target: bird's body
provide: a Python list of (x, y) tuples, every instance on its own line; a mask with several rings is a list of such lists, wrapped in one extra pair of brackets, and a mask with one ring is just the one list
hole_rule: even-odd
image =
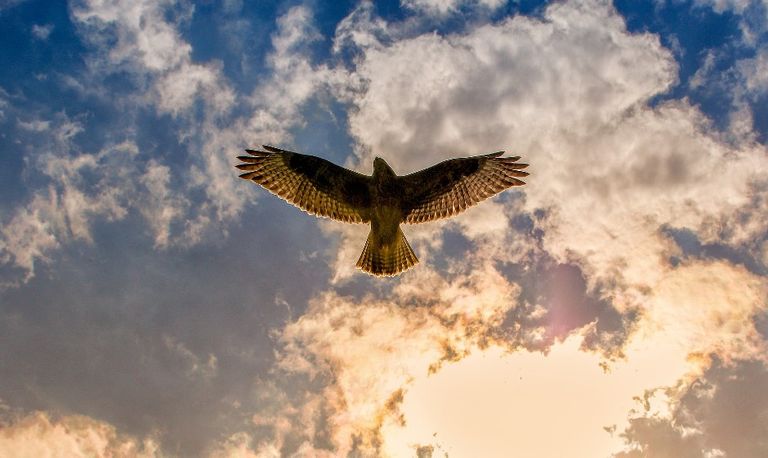
[(382, 158), (375, 158), (373, 176), (367, 176), (335, 165), (323, 159), (264, 145), (266, 151), (246, 150), (251, 156), (238, 156), (244, 163), (236, 166), (247, 172), (239, 176), (258, 183), (271, 192), (310, 213), (346, 222), (371, 224), (371, 229), (357, 266), (367, 273), (379, 276), (395, 276), (419, 262), (400, 229), (400, 223), (421, 223), (451, 216), (511, 186), (518, 186), (525, 183), (518, 179), (528, 175), (523, 169), (528, 165), (517, 163), (518, 157), (500, 158), (501, 152), (478, 156), (448, 160), (413, 174), (398, 176)]

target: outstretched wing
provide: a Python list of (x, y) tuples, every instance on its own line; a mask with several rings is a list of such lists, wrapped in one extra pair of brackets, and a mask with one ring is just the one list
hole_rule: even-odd
[(264, 145), (264, 151), (247, 149), (248, 156), (237, 156), (243, 162), (235, 167), (247, 172), (240, 175), (241, 178), (252, 180), (279, 197), (309, 213), (351, 223), (361, 223), (370, 221), (370, 199), (369, 183), (370, 177), (344, 168), (318, 157), (301, 154)]
[(407, 223), (422, 223), (452, 216), (512, 186), (520, 186), (525, 184), (520, 178), (527, 176), (527, 172), (521, 170), (529, 165), (516, 162), (520, 157), (501, 158), (503, 151), (485, 155), (447, 160), (421, 171), (398, 178), (403, 194), (403, 202)]

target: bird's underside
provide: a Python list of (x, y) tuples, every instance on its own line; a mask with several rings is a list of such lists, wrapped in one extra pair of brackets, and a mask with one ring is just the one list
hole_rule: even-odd
[(248, 156), (237, 156), (243, 162), (236, 167), (246, 172), (239, 176), (257, 183), (279, 197), (311, 214), (350, 223), (371, 223), (371, 230), (357, 265), (361, 270), (376, 276), (395, 276), (416, 264), (418, 260), (399, 227), (401, 223), (422, 223), (452, 216), (510, 187), (526, 184), (520, 179), (528, 175), (523, 169), (529, 165), (516, 162), (520, 157), (500, 157), (504, 151), (484, 155), (446, 160), (426, 169), (405, 176), (397, 176), (383, 159), (375, 158), (373, 176), (364, 175), (336, 165), (324, 159), (264, 145), (262, 150), (246, 150)]

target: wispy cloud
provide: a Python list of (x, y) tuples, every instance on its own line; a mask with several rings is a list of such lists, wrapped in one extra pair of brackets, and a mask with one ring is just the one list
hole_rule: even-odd
[(437, 17), (443, 17), (458, 12), (463, 7), (481, 7), (491, 10), (502, 6), (504, 2), (501, 0), (402, 0), (401, 3), (404, 7)]
[(48, 39), (54, 28), (53, 24), (38, 25), (36, 24), (32, 26), (31, 31), (34, 37), (40, 40), (44, 41)]
[[(220, 69), (215, 63), (207, 65), (193, 62), (191, 58), (192, 47), (183, 40), (177, 28), (178, 24), (168, 20), (166, 14), (174, 2), (167, 1), (163, 2), (84, 1), (76, 4), (72, 9), (72, 15), (79, 24), (84, 37), (96, 46), (98, 58), (91, 63), (102, 71), (112, 72), (122, 68), (138, 76), (149, 77), (152, 89), (148, 102), (154, 104), (159, 111), (179, 115), (186, 111), (198, 96), (203, 98), (213, 112), (227, 110), (232, 105), (234, 96), (222, 77)], [(177, 15), (176, 20), (184, 20), (184, 15)]]
[[(138, 153), (134, 144), (128, 143), (110, 146), (97, 153), (72, 154), (74, 137), (83, 131), (83, 125), (60, 114), (54, 122), (37, 120), (19, 124), (24, 129), (44, 134), (50, 141), (51, 151), (40, 154), (30, 162), (35, 173), (40, 175), (46, 185), (36, 192), (30, 200), (18, 208), (0, 229), (0, 261), (23, 270), (22, 279), (27, 282), (34, 275), (36, 262), (48, 262), (50, 253), (64, 242), (75, 240), (91, 241), (91, 226), (94, 220), (102, 219), (110, 221), (125, 218), (132, 198), (135, 193), (131, 180), (134, 173), (131, 157)], [(95, 182), (90, 181), (86, 176), (97, 171), (101, 172)], [(18, 282), (11, 280), (2, 286), (9, 286)]]

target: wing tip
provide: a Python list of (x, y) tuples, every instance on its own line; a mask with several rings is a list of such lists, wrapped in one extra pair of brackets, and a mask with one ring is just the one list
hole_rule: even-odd
[(298, 154), (293, 151), (288, 150), (270, 145), (264, 144), (261, 146), (267, 151), (271, 153), (277, 153), (284, 154), (288, 153), (293, 154)]
[(264, 157), (270, 155), (271, 153), (264, 151), (248, 148), (247, 148), (243, 150), (253, 157)]
[(243, 179), (250, 180), (257, 174), (257, 172), (251, 171), (249, 172), (243, 173), (239, 175), (238, 176), (238, 177)]

